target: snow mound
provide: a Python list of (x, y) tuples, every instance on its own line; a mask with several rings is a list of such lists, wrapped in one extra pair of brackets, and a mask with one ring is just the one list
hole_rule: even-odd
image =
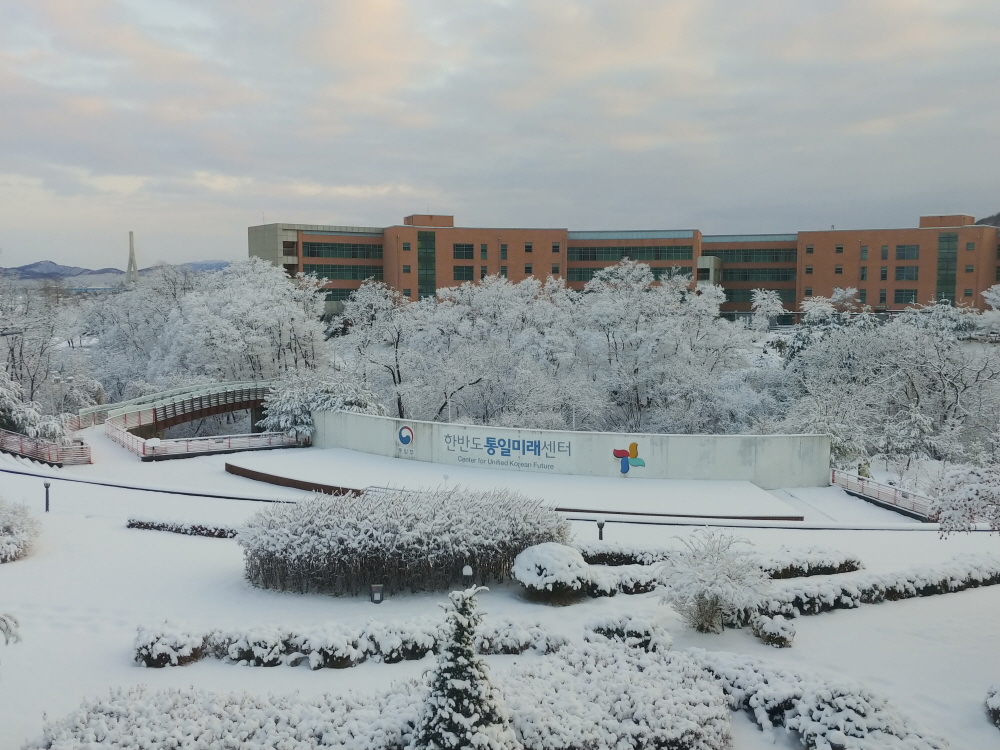
[(1000, 728), (1000, 686), (993, 686), (988, 690), (986, 698), (986, 705), (988, 713), (994, 724)]
[(573, 593), (584, 593), (597, 582), (597, 577), (578, 550), (563, 544), (548, 542), (529, 547), (518, 554), (514, 561), (512, 572), (515, 579), (529, 590), (556, 594)]

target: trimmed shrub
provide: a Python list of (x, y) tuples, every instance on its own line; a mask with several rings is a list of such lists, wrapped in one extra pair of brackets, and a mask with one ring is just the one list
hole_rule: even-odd
[(589, 620), (586, 624), (587, 629), (606, 638), (623, 642), (627, 646), (641, 648), (646, 651), (665, 651), (669, 649), (672, 643), (672, 638), (664, 628), (654, 625), (647, 620), (626, 615), (610, 615)]
[(791, 647), (796, 631), (793, 623), (781, 615), (770, 616), (764, 615), (758, 615), (753, 618), (750, 623), (752, 631), (763, 643), (779, 648)]
[(206, 642), (207, 651), (217, 657), (239, 665), (273, 667), (283, 663), (289, 654), (290, 634), (277, 628), (269, 627), (258, 627), (248, 631), (241, 632), (227, 631), (215, 631), (208, 635)]
[(536, 501), (503, 489), (480, 492), (457, 488), (427, 492), (402, 490), (367, 490), (358, 496), (314, 496), (298, 503), (269, 507), (255, 514), (236, 538), (244, 550), (246, 577), (257, 586), (288, 591), (356, 595), (374, 583), (384, 584), (386, 593), (446, 590), (461, 581), (463, 566), (470, 565), (481, 582), (508, 579), (515, 557), (525, 548), (544, 542), (564, 542), (570, 537), (570, 526), (563, 516)]
[(22, 505), (11, 503), (0, 497), (0, 563), (10, 562), (18, 559), (26, 554), (34, 542), (39, 532), (39, 524), (26, 508)]
[(943, 739), (927, 733), (882, 697), (853, 682), (829, 681), (817, 675), (795, 673), (771, 666), (763, 661), (741, 655), (690, 648), (690, 653), (720, 680), (734, 710), (745, 710), (762, 729), (780, 726), (797, 733), (803, 746), (809, 750), (870, 750), (945, 750), (949, 746)]
[(135, 661), (147, 667), (158, 668), (169, 666), (182, 666), (200, 660), (205, 654), (205, 637), (192, 635), (175, 626), (165, 623), (163, 625), (152, 628), (139, 627), (134, 644), (134, 655)]
[(192, 524), (180, 522), (158, 521), (150, 519), (144, 519), (132, 518), (127, 521), (126, 528), (171, 532), (178, 534), (216, 538), (235, 538), (239, 532), (236, 528), (199, 524)]
[(563, 544), (551, 542), (535, 545), (524, 550), (515, 559), (512, 571), (514, 578), (526, 588), (532, 597), (551, 602), (566, 601), (585, 596), (592, 592), (612, 591), (610, 584), (599, 577), (584, 560), (581, 554), (573, 548)]
[(988, 714), (995, 725), (1000, 729), (1000, 686), (994, 686), (988, 690), (986, 698), (986, 706)]

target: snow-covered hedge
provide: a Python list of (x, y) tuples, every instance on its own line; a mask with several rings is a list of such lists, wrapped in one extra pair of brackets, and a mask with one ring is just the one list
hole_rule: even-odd
[(796, 631), (793, 623), (781, 615), (770, 616), (764, 615), (758, 615), (752, 619), (750, 625), (753, 632), (763, 643), (779, 648), (791, 647)]
[(0, 496), (0, 563), (10, 562), (18, 559), (27, 553), (39, 533), (39, 524), (24, 506), (8, 502)]
[[(820, 579), (777, 582), (759, 613), (771, 615), (782, 614), (787, 616), (810, 615), (838, 609), (853, 609), (861, 605), (955, 592), (971, 588), (1000, 584), (1000, 557), (986, 554), (958, 555), (950, 561), (937, 565), (915, 567), (892, 573), (880, 574), (869, 573)], [(740, 618), (744, 624), (748, 622), (755, 612), (744, 612)]]
[(525, 548), (544, 542), (563, 542), (569, 539), (570, 527), (564, 516), (518, 493), (502, 489), (480, 492), (462, 488), (428, 491), (392, 490), (368, 490), (356, 496), (314, 496), (298, 503), (271, 506), (254, 515), (236, 537), (245, 552), (246, 577), (257, 586), (283, 590), (351, 595), (367, 590), (370, 584), (384, 584), (387, 595), (403, 591), (446, 590), (461, 581), (463, 567), (471, 565), (478, 582), (508, 579), (515, 557)]
[[(390, 663), (424, 658), (428, 653), (437, 652), (442, 636), (443, 621), (423, 617), (400, 623), (383, 623), (372, 621), (358, 627), (334, 624), (298, 630), (270, 625), (241, 629), (216, 630), (208, 633), (191, 631), (170, 624), (140, 628), (135, 644), (135, 661), (150, 667), (180, 666), (210, 655), (241, 666), (295, 666), (307, 662), (311, 669), (351, 667), (368, 660)], [(475, 638), (477, 652), (483, 654), (520, 654), (531, 647), (543, 654), (554, 652), (565, 644), (565, 638), (549, 634), (537, 623), (520, 623), (506, 619), (484, 622)]]
[(166, 623), (151, 628), (139, 627), (134, 645), (134, 658), (136, 662), (148, 667), (182, 666), (199, 660), (204, 656), (205, 640), (204, 636), (194, 636), (177, 626)]
[(845, 681), (829, 681), (817, 675), (796, 673), (769, 666), (766, 662), (742, 655), (691, 649), (690, 653), (719, 678), (734, 710), (744, 709), (761, 728), (781, 726), (797, 733), (804, 747), (813, 750), (944, 750), (949, 746), (943, 739), (927, 733), (883, 698), (856, 683)]
[(534, 599), (553, 602), (570, 601), (576, 597), (589, 596), (594, 597), (613, 596), (617, 593), (636, 594), (652, 591), (659, 583), (657, 576), (648, 566), (639, 565), (619, 566), (611, 568), (587, 564), (578, 550), (563, 544), (553, 543), (545, 543), (528, 548), (520, 553), (515, 560), (512, 572), (514, 578), (525, 587)]
[[(723, 690), (694, 657), (686, 653), (624, 649), (619, 645), (594, 642), (538, 658), (521, 660), (505, 674), (500, 686), (515, 734), (525, 750), (573, 750), (602, 747), (635, 750), (721, 750), (730, 746), (729, 707)], [(131, 750), (171, 747), (253, 747), (289, 750), (340, 747), (350, 750), (403, 750), (411, 741), (428, 688), (411, 680), (377, 695), (314, 698), (217, 693), (195, 688), (153, 691), (143, 686), (88, 701), (64, 719), (45, 725), (42, 736), (25, 746), (30, 750), (84, 750), (98, 744)]]
[(180, 534), (202, 536), (216, 538), (235, 538), (239, 530), (234, 528), (221, 526), (165, 521), (159, 521), (154, 519), (138, 518), (130, 518), (127, 522), (127, 528), (162, 531)]
[(988, 690), (986, 698), (986, 705), (988, 713), (992, 721), (1000, 728), (1000, 686), (993, 686)]
[(672, 638), (664, 628), (653, 624), (648, 620), (624, 614), (618, 615), (608, 615), (592, 619), (586, 623), (585, 627), (589, 630), (610, 639), (620, 641), (631, 647), (640, 647), (647, 651), (668, 650), (672, 643)]
[[(798, 549), (789, 549), (782, 547), (777, 550), (748, 549), (746, 554), (754, 556), (760, 566), (773, 578), (779, 579), (852, 572), (863, 569), (863, 565), (857, 557), (834, 550), (817, 547)], [(586, 562), (593, 565), (621, 566), (628, 565), (651, 565), (672, 559), (683, 551), (676, 547), (652, 547), (641, 545), (599, 541), (595, 542), (578, 542), (573, 544), (581, 553)]]

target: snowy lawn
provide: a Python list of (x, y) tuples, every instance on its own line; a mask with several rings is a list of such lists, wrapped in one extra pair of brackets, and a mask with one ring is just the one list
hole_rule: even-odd
[[(419, 616), (437, 616), (445, 595), (393, 596), (377, 607), (365, 599), (287, 594), (251, 588), (243, 579), (243, 557), (235, 541), (124, 529), (125, 517), (140, 514), (237, 524), (260, 506), (254, 503), (182, 497), (59, 483), (51, 514), (42, 514), (41, 480), (0, 474), (3, 494), (15, 502), (24, 501), (42, 518), (43, 531), (27, 558), (0, 566), (0, 608), (21, 618), (24, 642), (0, 650), (0, 749), (15, 748), (41, 731), (43, 713), (57, 719), (77, 707), (83, 698), (105, 695), (109, 689), (140, 684), (268, 693), (298, 691), (308, 696), (385, 688), (394, 680), (418, 676), (433, 663), (431, 659), (393, 664), (364, 663), (349, 670), (240, 667), (212, 659), (179, 668), (143, 669), (131, 663), (135, 627), (170, 620), (204, 629), (278, 624), (305, 627), (336, 623), (360, 625), (370, 619), (391, 623)], [(996, 648), (996, 612), (1000, 610), (1000, 587), (877, 605), (796, 619), (795, 645), (781, 650), (764, 646), (747, 631), (727, 631), (719, 636), (694, 634), (653, 594), (588, 600), (563, 609), (526, 602), (515, 587), (501, 585), (480, 599), (487, 616), (540, 623), (552, 632), (579, 640), (585, 623), (593, 617), (626, 613), (647, 617), (669, 629), (675, 649), (696, 646), (757, 656), (794, 669), (821, 670), (832, 677), (856, 680), (887, 697), (932, 732), (948, 737), (954, 748), (986, 748), (1000, 741), (982, 706), (988, 686), (1000, 680), (1000, 649)], [(946, 560), (959, 552), (1000, 552), (1000, 539), (983, 533), (940, 540), (933, 531), (794, 530), (755, 528), (736, 532), (763, 548), (822, 546), (857, 555), (872, 572)], [(665, 546), (695, 528), (608, 523), (606, 540)], [(739, 718), (733, 722), (737, 748), (771, 747), (771, 738)], [(517, 660), (536, 658), (530, 651), (523, 655), (487, 657), (498, 676)], [(574, 523), (578, 537), (596, 539), (594, 523)], [(778, 732), (778, 746), (794, 747)]]

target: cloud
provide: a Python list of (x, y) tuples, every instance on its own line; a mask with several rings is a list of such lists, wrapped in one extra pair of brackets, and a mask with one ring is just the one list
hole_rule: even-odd
[(484, 0), (470, 4), (445, 0), (298, 0), (287, 4), (254, 0), (39, 0), (0, 5), (0, 235), (6, 265), (49, 257), (82, 264), (121, 264), (115, 240), (129, 222), (160, 257), (182, 260), (246, 254), (246, 225), (262, 220), (386, 226), (417, 210), (456, 214), (460, 224), (601, 227), (699, 227), (709, 232), (782, 231), (826, 225), (906, 225), (940, 206), (986, 215), (1000, 208), (991, 161), (1000, 120), (1000, 101), (991, 95), (999, 73), (1000, 5), (992, 0), (756, 0), (618, 0)]

